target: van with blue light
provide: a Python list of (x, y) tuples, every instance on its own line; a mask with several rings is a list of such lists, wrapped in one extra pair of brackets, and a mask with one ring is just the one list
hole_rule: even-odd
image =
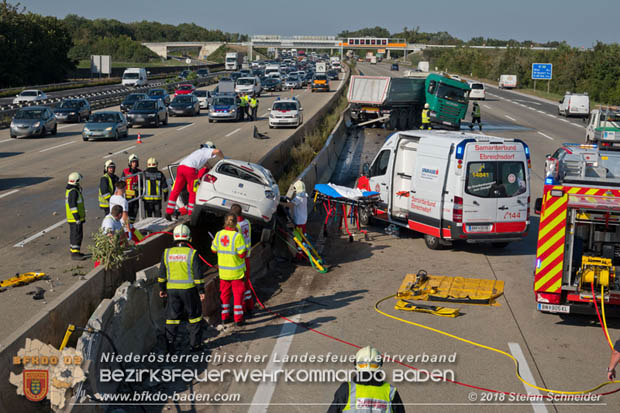
[(375, 211), (370, 211), (373, 218), (414, 230), (423, 234), (427, 246), (433, 250), (456, 241), (464, 241), (470, 243), (491, 243), (497, 247), (505, 247), (508, 243), (521, 240), (527, 235), (529, 225), (530, 179), (530, 155), (528, 146), (522, 140), (450, 131), (425, 131), (414, 130), (398, 132), (390, 135), (370, 165), (364, 164), (363, 174), (368, 177), (370, 190), (380, 192), (381, 202)]

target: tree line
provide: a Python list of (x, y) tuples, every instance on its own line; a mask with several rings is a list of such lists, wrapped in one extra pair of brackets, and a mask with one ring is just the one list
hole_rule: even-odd
[(143, 42), (172, 41), (212, 41), (235, 42), (246, 41), (249, 37), (244, 34), (224, 32), (220, 30), (210, 30), (192, 23), (173, 25), (146, 21), (126, 23), (111, 19), (89, 19), (72, 14), (68, 15), (63, 19), (29, 12), (18, 3), (13, 5), (6, 0), (0, 0), (0, 76), (0, 88), (52, 83), (63, 81), (74, 70), (79, 60), (89, 59), (91, 55), (111, 55), (113, 61), (144, 63), (159, 57), (140, 43)]
[[(533, 50), (528, 48), (486, 49), (475, 49), (464, 47), (457, 47), (453, 49), (426, 49), (418, 59), (430, 61), (430, 66), (456, 73), (469, 74), (479, 78), (497, 80), (501, 74), (514, 74), (518, 76), (518, 84), (520, 88), (534, 88), (534, 82), (531, 78), (531, 63), (553, 63), (553, 78), (549, 85), (551, 91), (562, 95), (567, 91), (582, 93), (587, 92), (594, 101), (606, 104), (620, 104), (620, 43), (606, 44), (598, 42), (592, 49), (584, 50), (561, 44), (556, 50)], [(539, 81), (537, 88), (541, 89), (546, 88), (546, 81)]]

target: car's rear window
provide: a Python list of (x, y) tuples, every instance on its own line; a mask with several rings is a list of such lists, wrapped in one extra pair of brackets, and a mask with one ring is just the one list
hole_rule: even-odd
[(484, 89), (484, 88), (483, 84), (479, 83), (474, 83), (472, 84), (471, 85), (471, 89)]
[(24, 96), (37, 96), (37, 92), (35, 91), (24, 91), (19, 95)]
[(220, 165), (217, 171), (219, 173), (246, 181), (261, 185), (265, 185), (265, 183), (257, 176), (251, 173), (240, 168), (235, 165), (225, 163)]

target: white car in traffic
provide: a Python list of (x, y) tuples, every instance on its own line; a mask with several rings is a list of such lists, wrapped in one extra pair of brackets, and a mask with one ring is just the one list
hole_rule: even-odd
[(41, 101), (47, 99), (46, 95), (43, 91), (39, 90), (24, 90), (13, 99), (13, 104), (17, 104), (21, 103)]
[(221, 214), (229, 212), (232, 205), (236, 203), (240, 205), (246, 218), (263, 224), (270, 222), (278, 206), (280, 198), (279, 188), (270, 171), (260, 165), (239, 160), (223, 159), (218, 162), (210, 171), (201, 178), (197, 192), (195, 204), (191, 218), (191, 226), (199, 225), (202, 217), (208, 213)]
[(475, 82), (471, 82), (470, 85), (471, 91), (470, 89), (469, 98), (470, 100), (474, 100), (478, 99), (481, 100), (485, 100), (486, 98), (486, 94), (485, 87), (483, 83)]
[(303, 123), (303, 115), (302, 113), (303, 109), (299, 101), (294, 98), (290, 98), (292, 99), (278, 100), (274, 102), (270, 111), (269, 122), (269, 127), (272, 128), (280, 126), (292, 126), (297, 127)]

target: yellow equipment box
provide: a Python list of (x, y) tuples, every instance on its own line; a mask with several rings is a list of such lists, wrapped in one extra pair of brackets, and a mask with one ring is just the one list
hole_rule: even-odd
[(401, 299), (431, 301), (437, 301), (453, 303), (478, 304), (487, 305), (500, 305), (495, 300), (504, 293), (504, 282), (495, 280), (468, 278), (456, 276), (441, 276), (429, 275), (423, 270), (415, 274), (407, 274), (398, 291), (397, 297)]

